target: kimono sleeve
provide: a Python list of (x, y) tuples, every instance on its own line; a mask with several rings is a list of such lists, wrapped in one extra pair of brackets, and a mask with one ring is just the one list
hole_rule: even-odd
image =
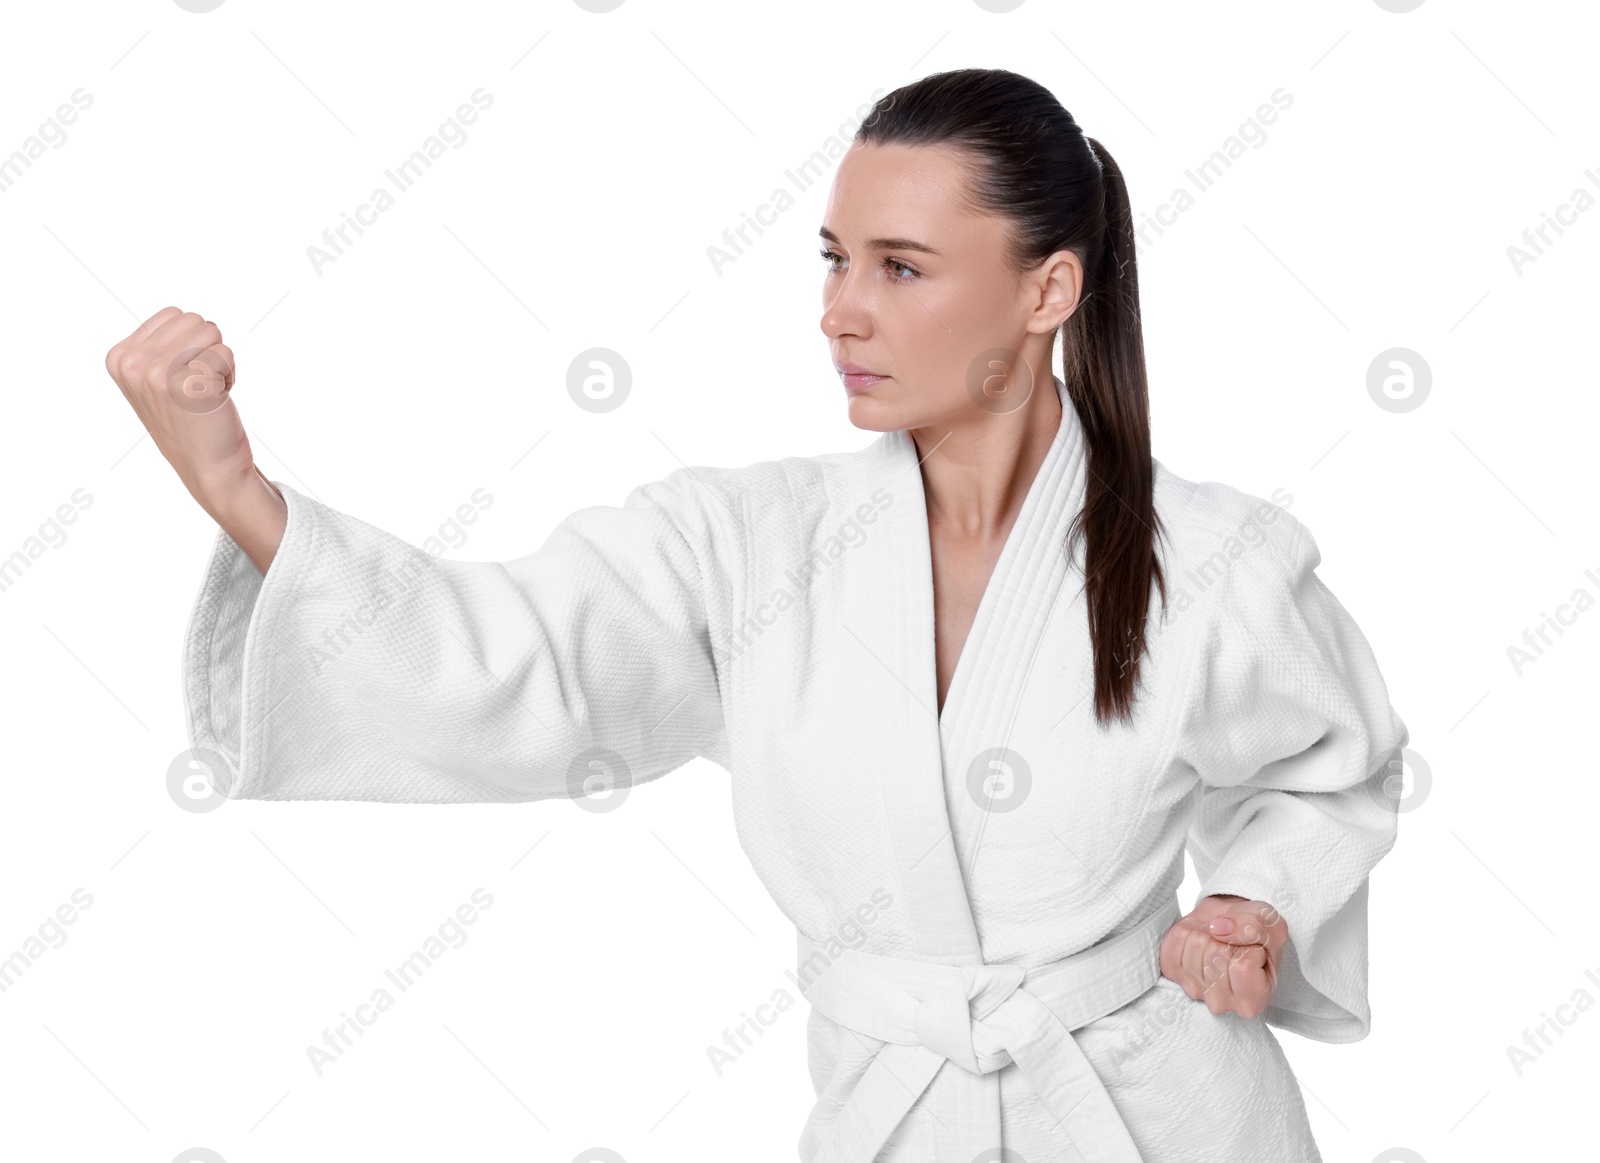
[(1369, 874), (1397, 839), (1397, 797), (1386, 793), (1385, 780), (1409, 739), (1406, 726), (1390, 704), (1373, 652), (1350, 615), (1315, 573), (1321, 555), (1308, 528), (1282, 512), (1264, 543), (1251, 547), (1218, 582), (1191, 684), (1178, 752), (1202, 784), (1187, 840), (1201, 882), (1200, 895), (1231, 894), (1268, 902), (1286, 919), (1289, 935), (1272, 1001), (1262, 1015), (1269, 1023), (1321, 1042), (1350, 1042), (1366, 1037), (1372, 1023), (1367, 991)]
[(289, 509), (283, 541), (264, 576), (225, 531), (219, 531), (187, 624), (181, 667), (188, 735), (196, 757), (221, 766), (217, 789), (232, 798), (440, 803), (578, 798), (595, 790), (594, 778), (629, 786), (662, 776), (701, 754), (727, 765), (720, 676), (710, 643), (708, 587), (715, 584), (717, 542), (692, 468), (632, 490), (621, 506), (590, 506), (565, 517), (538, 550), (505, 563), (444, 560), (276, 481)]

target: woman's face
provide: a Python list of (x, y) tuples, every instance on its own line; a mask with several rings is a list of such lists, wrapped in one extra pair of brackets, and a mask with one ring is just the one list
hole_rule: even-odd
[[(835, 366), (846, 372), (859, 368), (884, 378), (843, 377), (852, 425), (875, 431), (970, 423), (1019, 406), (1035, 385), (1051, 385), (1051, 355), (1055, 330), (1076, 306), (1082, 281), (1077, 256), (1061, 250), (1019, 278), (1002, 261), (1009, 223), (999, 216), (974, 214), (963, 206), (969, 162), (956, 151), (933, 146), (855, 145), (840, 160), (820, 231), (825, 267), (821, 328), (828, 338)], [(973, 393), (987, 381), (987, 404)]]

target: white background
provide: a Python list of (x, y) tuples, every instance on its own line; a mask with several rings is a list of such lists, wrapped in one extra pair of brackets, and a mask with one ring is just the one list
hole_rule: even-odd
[[(7, 6), (0, 31), (0, 157), (19, 147), (80, 87), (94, 102), (0, 198), (5, 413), (0, 432), (0, 557), (17, 550), (80, 487), (93, 502), (0, 598), (7, 768), (0, 822), (0, 957), (9, 956), (80, 887), (94, 902), (0, 998), (0, 1157), (167, 1161), (199, 1144), (228, 1160), (570, 1159), (599, 1144), (630, 1161), (791, 1157), (812, 1097), (799, 1004), (719, 1078), (705, 1048), (787, 982), (795, 932), (756, 879), (733, 834), (727, 773), (701, 759), (598, 816), (564, 803), (452, 806), (235, 802), (193, 815), (168, 798), (166, 767), (185, 748), (178, 647), (216, 527), (189, 499), (104, 371), (105, 350), (169, 303), (216, 320), (240, 361), (236, 398), (266, 474), (419, 544), (480, 486), (495, 499), (451, 557), (507, 560), (537, 547), (561, 516), (687, 465), (727, 465), (861, 447), (819, 328), (824, 179), (718, 274), (706, 251), (871, 98), (934, 70), (1006, 66), (1044, 82), (1121, 164), (1141, 220), (1281, 88), (1293, 106), (1139, 256), (1157, 457), (1178, 474), (1267, 496), (1281, 486), (1323, 550), (1321, 574), (1369, 636), (1432, 787), (1410, 778), (1398, 845), (1372, 876), (1372, 1036), (1337, 1047), (1282, 1034), (1326, 1159), (1368, 1163), (1401, 1146), (1431, 1163), (1569, 1153), (1592, 1112), (1600, 1013), (1562, 1009), (1571, 1027), (1518, 1075), (1506, 1049), (1581, 989), (1600, 998), (1593, 884), (1598, 612), (1585, 612), (1520, 676), (1506, 650), (1580, 587), (1600, 598), (1593, 478), (1595, 268), (1600, 212), (1586, 211), (1518, 274), (1506, 249), (1583, 189), (1600, 197), (1593, 15), (1586, 4), (1427, 3), (1401, 16), (1370, 3), (1078, 5), (1030, 2), (1005, 15), (963, 1), (789, 5), (627, 3), (603, 16), (564, 2), (388, 5), (236, 0), (198, 16), (166, 0)], [(319, 1078), (305, 1053), (479, 886), (495, 901), (449, 954)], [(306, 250), (480, 86), (495, 99), (453, 149), (320, 276)], [(622, 353), (636, 377), (625, 407), (594, 416), (566, 396), (568, 361), (596, 344)], [(1402, 345), (1432, 368), (1432, 395), (1405, 415), (1379, 409), (1365, 388), (1369, 363)]]

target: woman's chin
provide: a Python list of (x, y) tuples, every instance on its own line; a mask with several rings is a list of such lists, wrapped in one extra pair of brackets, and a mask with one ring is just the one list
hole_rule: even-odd
[(847, 391), (847, 417), (853, 426), (866, 431), (885, 432), (898, 430), (907, 426), (903, 416), (903, 410), (874, 397), (871, 390), (855, 392)]

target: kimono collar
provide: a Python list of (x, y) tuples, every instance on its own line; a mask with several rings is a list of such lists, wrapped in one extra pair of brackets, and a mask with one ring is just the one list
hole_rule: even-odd
[[(932, 565), (926, 502), (916, 444), (906, 429), (885, 433), (871, 475), (896, 497), (882, 524), (874, 559), (883, 573), (871, 584), (849, 587), (839, 611), (847, 624), (878, 627), (871, 639), (872, 652), (897, 681), (882, 685), (882, 729), (895, 743), (894, 758), (879, 785), (918, 958), (959, 965), (983, 959), (965, 887), (965, 871), (975, 859), (983, 822), (972, 815), (983, 811), (966, 790), (970, 778), (982, 779), (1010, 740), (1012, 723), (1031, 669), (1030, 661), (1059, 601), (1072, 601), (1080, 587), (1063, 585), (1073, 570), (1066, 554), (1066, 535), (1084, 495), (1085, 444), (1076, 411), (1060, 377), (1052, 377), (1062, 405), (1059, 429), (1029, 488), (986, 587), (955, 668), (942, 712), (938, 709)], [(973, 837), (974, 851), (957, 853), (950, 812), (964, 813), (958, 833)]]

